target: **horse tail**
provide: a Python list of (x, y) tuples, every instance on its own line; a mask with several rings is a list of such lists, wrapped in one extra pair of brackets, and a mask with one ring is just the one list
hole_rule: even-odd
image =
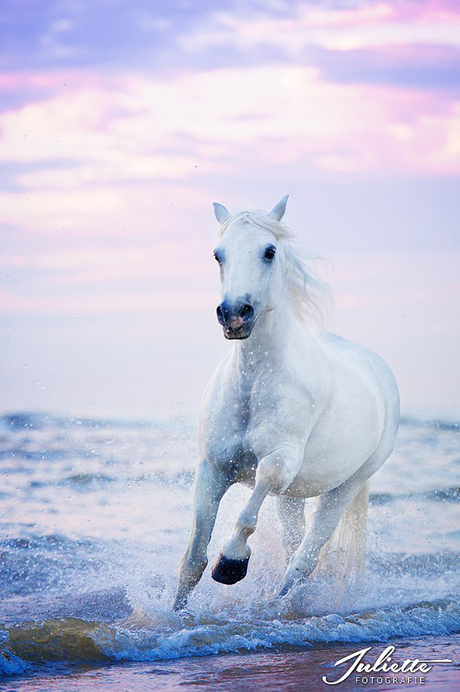
[(365, 558), (369, 493), (369, 484), (367, 480), (361, 489), (346, 509), (336, 530), (335, 543), (337, 551), (335, 572), (337, 581), (356, 581), (363, 571)]
[(355, 584), (363, 572), (365, 559), (368, 505), (369, 499), (369, 484), (367, 480), (355, 497), (346, 509), (337, 527), (332, 536), (321, 551), (317, 567), (321, 570), (323, 565), (327, 564), (328, 568), (332, 569), (334, 574), (334, 585), (337, 596), (336, 605), (339, 605), (347, 588)]

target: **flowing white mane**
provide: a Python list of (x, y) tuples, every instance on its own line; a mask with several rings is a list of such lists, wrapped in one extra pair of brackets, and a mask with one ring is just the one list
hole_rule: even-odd
[(222, 238), (229, 228), (237, 224), (246, 224), (271, 233), (275, 239), (282, 242), (284, 251), (282, 255), (288, 287), (294, 313), (299, 320), (304, 321), (313, 318), (321, 324), (324, 318), (332, 295), (332, 291), (326, 282), (314, 276), (308, 264), (312, 260), (318, 260), (323, 258), (310, 255), (294, 247), (291, 242), (297, 236), (282, 222), (277, 220), (262, 210), (248, 210), (235, 213), (222, 224), (219, 231), (218, 238)]

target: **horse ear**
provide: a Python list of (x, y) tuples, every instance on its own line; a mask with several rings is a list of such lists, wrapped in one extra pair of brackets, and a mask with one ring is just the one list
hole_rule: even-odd
[(214, 202), (213, 205), (215, 215), (217, 220), (221, 225), (227, 221), (230, 217), (231, 216), (229, 212), (226, 208), (226, 207), (219, 203)]
[(287, 201), (289, 197), (288, 193), (277, 203), (270, 213), (270, 216), (274, 218), (275, 220), (280, 221), (284, 215), (286, 208)]

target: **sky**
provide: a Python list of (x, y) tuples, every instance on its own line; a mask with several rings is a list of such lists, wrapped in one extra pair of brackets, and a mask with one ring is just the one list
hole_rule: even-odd
[(212, 257), (217, 227), (210, 204), (217, 200), (231, 209), (270, 208), (285, 194), (290, 194), (286, 219), (300, 246), (327, 259), (315, 267), (333, 287), (335, 299), (328, 328), (377, 350), (390, 364), (399, 382), (404, 414), (460, 415), (459, 235), (460, 114), (460, 8), (454, 0), (313, 2), (276, 0), (215, 1), (150, 0), (2, 0), (0, 19), (0, 324), (2, 329), (0, 411), (31, 411), (119, 417), (195, 416), (211, 370), (229, 348), (214, 315), (220, 299), (218, 272)]

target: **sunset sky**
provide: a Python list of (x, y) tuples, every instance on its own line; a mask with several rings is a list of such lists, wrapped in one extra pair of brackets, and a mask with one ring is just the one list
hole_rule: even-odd
[(0, 12), (0, 105), (1, 315), (1, 411), (40, 410), (61, 413), (118, 416), (196, 415), (201, 395), (213, 367), (228, 348), (214, 315), (220, 296), (217, 268), (211, 256), (217, 227), (210, 203), (220, 201), (231, 209), (272, 207), (286, 192), (290, 194), (286, 220), (305, 249), (328, 258), (323, 271), (336, 293), (330, 328), (376, 349), (389, 362), (399, 380), (404, 413), (460, 414), (460, 299), (460, 13), (458, 1), (324, 2), (249, 0), (239, 2), (156, 0), (3, 0)]

